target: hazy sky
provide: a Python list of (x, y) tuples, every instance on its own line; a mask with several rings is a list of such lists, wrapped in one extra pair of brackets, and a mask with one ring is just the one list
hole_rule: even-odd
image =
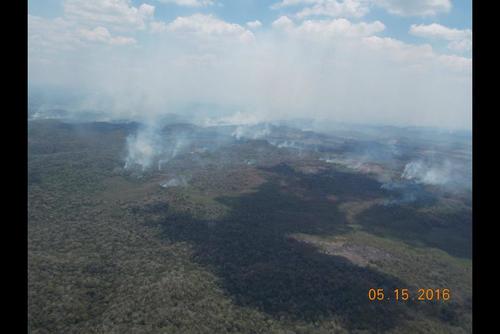
[[(113, 0), (30, 0), (28, 4), (28, 21), (29, 79), (30, 87), (47, 88), (75, 96), (67, 107), (74, 109), (97, 109), (122, 117), (150, 117), (167, 113), (189, 114), (199, 119), (218, 118), (254, 121), (301, 117), (310, 117), (327, 121), (345, 121), (402, 125), (422, 125), (470, 129), (472, 108), (471, 75), (471, 2), (442, 0), (279, 0), (272, 1), (228, 0), (157, 0), (145, 1)], [(45, 103), (60, 103), (54, 96)]]

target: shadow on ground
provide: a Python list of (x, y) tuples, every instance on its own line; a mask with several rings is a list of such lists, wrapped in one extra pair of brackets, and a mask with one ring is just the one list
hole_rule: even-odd
[[(369, 288), (384, 288), (388, 291), (406, 285), (398, 279), (367, 268), (355, 265), (343, 258), (320, 253), (316, 248), (288, 237), (291, 233), (328, 234), (333, 235), (348, 231), (344, 216), (333, 203), (326, 199), (320, 187), (306, 188), (300, 178), (283, 188), (281, 176), (285, 175), (289, 181), (291, 176), (278, 169), (274, 177), (259, 188), (256, 192), (235, 197), (224, 197), (217, 199), (230, 209), (230, 214), (222, 221), (201, 221), (185, 215), (168, 214), (168, 207), (163, 206), (167, 217), (161, 223), (166, 239), (189, 242), (195, 249), (194, 260), (212, 270), (220, 279), (224, 289), (237, 304), (256, 308), (277, 318), (283, 317), (294, 320), (315, 321), (335, 315), (350, 329), (369, 329), (373, 331), (384, 331), (394, 327), (405, 316), (406, 308), (391, 302), (370, 302), (367, 297)], [(303, 186), (292, 193), (288, 187)]]

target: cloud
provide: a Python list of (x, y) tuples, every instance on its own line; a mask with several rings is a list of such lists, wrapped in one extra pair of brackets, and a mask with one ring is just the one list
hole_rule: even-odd
[(178, 17), (170, 23), (166, 27), (169, 32), (173, 32), (185, 34), (190, 34), (205, 37), (227, 37), (245, 42), (252, 41), (254, 37), (253, 33), (238, 24), (226, 22), (217, 18), (212, 15), (196, 14), (190, 16)]
[(461, 52), (464, 51), (471, 51), (472, 47), (472, 29), (454, 29), (435, 23), (427, 25), (423, 24), (417, 25), (415, 24), (411, 25), (409, 32), (413, 35), (420, 37), (431, 39), (445, 40), (450, 42), (447, 47), (453, 50)]
[(373, 0), (374, 4), (383, 8), (387, 10), (389, 13), (402, 16), (434, 16), (441, 13), (448, 13), (451, 9), (452, 5), (450, 0)]
[(340, 17), (350, 18), (351, 17), (357, 18), (365, 16), (370, 10), (372, 6), (380, 7), (392, 14), (402, 16), (434, 16), (440, 13), (447, 13), (451, 8), (451, 0), (342, 0), (283, 0), (271, 6), (272, 9), (280, 9), (288, 7), (301, 6), (303, 7), (294, 15), (300, 18), (315, 16)]
[(385, 30), (385, 26), (382, 22), (378, 21), (368, 23), (364, 22), (357, 23), (353, 23), (348, 20), (343, 18), (326, 20), (307, 20), (302, 22), (298, 25), (295, 25), (292, 20), (285, 16), (282, 16), (272, 23), (272, 27), (279, 29), (285, 29), (294, 34), (316, 39), (321, 38), (369, 36)]
[(68, 52), (77, 51), (96, 43), (100, 44), (115, 45), (128, 45), (137, 43), (135, 38), (131, 37), (112, 34), (107, 27), (100, 26), (89, 28), (81, 25), (77, 22), (63, 18), (47, 19), (31, 15), (28, 15), (28, 50), (31, 60), (36, 62), (39, 59), (43, 59), (51, 55), (63, 52)]
[(399, 62), (415, 64), (422, 64), (436, 58), (431, 46), (427, 44), (423, 45), (416, 45), (405, 43), (397, 39), (386, 37), (370, 36), (363, 39), (364, 44), (373, 51), (385, 52), (387, 58), (395, 60)]
[(445, 26), (435, 23), (427, 25), (423, 24), (419, 25), (412, 25), (410, 29), (410, 33), (417, 36), (429, 38), (438, 38), (452, 41), (453, 40), (468, 38), (471, 38), (473, 32), (469, 29), (462, 30), (449, 28)]
[(443, 66), (457, 72), (468, 73), (472, 70), (472, 59), (460, 56), (452, 55), (440, 55), (435, 53), (430, 45), (426, 44), (422, 45), (415, 45), (403, 42), (396, 39), (385, 37), (372, 36), (364, 38), (363, 42), (373, 50), (383, 51), (388, 53), (387, 57), (394, 59), (394, 60), (402, 63), (411, 64), (415, 67), (430, 66)]
[(175, 4), (180, 6), (193, 7), (203, 7), (210, 6), (215, 4), (215, 1), (211, 0), (158, 0), (159, 2), (164, 3), (170, 3)]
[(468, 72), (470, 73), (472, 69), (472, 59), (470, 58), (460, 56), (452, 55), (441, 55), (437, 56), (438, 61), (444, 66), (448, 67), (457, 71), (463, 71)]
[(342, 2), (335, 1), (331, 1), (321, 2), (315, 4), (311, 7), (307, 7), (298, 12), (296, 16), (300, 18), (312, 16), (346, 17), (353, 17), (358, 18), (366, 15), (369, 11), (367, 4), (363, 2), (354, 0), (347, 0)]
[(79, 30), (80, 35), (85, 39), (89, 41), (96, 42), (106, 43), (114, 45), (119, 45), (136, 44), (136, 39), (128, 37), (120, 36), (113, 37), (107, 29), (103, 27), (97, 27), (91, 30), (87, 29), (83, 29)]
[(363, 22), (353, 24), (349, 21), (345, 19), (334, 19), (336, 20), (305, 21), (296, 29), (300, 32), (303, 32), (317, 34), (333, 35), (356, 36), (363, 36), (372, 35), (382, 31), (385, 29), (385, 25), (379, 21), (369, 23)]
[(165, 22), (159, 21), (154, 21), (150, 23), (150, 28), (151, 32), (155, 33), (159, 33), (163, 32), (167, 30), (167, 26)]
[(67, 0), (63, 2), (64, 8), (63, 16), (51, 19), (44, 18), (28, 14), (28, 38), (30, 61), (35, 63), (40, 59), (45, 59), (50, 62), (49, 55), (59, 52), (75, 51), (87, 47), (92, 44), (121, 45), (131, 45), (137, 42), (133, 36), (127, 36), (123, 34), (133, 34), (137, 31), (144, 29), (148, 23), (156, 24), (153, 19), (155, 7), (147, 4), (142, 4), (137, 7), (133, 6), (130, 0)]
[(35, 58), (41, 54), (39, 53), (54, 53), (60, 51), (74, 50), (82, 45), (81, 41), (74, 36), (74, 32), (75, 24), (62, 18), (48, 19), (32, 15), (28, 15), (28, 46), (29, 50), (32, 54), (36, 54)]
[[(106, 25), (85, 26), (65, 18), (47, 20), (29, 16), (29, 83), (43, 84), (49, 81), (85, 94), (83, 98), (66, 106), (68, 110), (102, 110), (118, 118), (154, 118), (167, 113), (177, 113), (188, 119), (196, 121), (241, 119), (254, 122), (295, 118), (312, 118), (323, 124), (335, 121), (444, 126), (449, 127), (469, 127), (471, 111), (471, 58), (437, 54), (429, 44), (417, 45), (378, 35), (386, 29), (384, 23), (379, 21), (367, 22), (336, 18), (300, 20), (282, 16), (272, 23), (270, 29), (262, 29), (255, 35), (245, 26), (223, 20), (212, 15), (196, 14), (189, 16), (180, 16), (168, 22), (149, 20), (149, 30), (158, 32), (145, 39), (119, 32)], [(136, 39), (137, 48), (113, 48), (99, 46), (111, 44), (117, 36)], [(50, 45), (66, 41), (71, 48), (62, 50)], [(114, 44), (127, 43), (116, 38)]]
[(272, 27), (278, 29), (283, 29), (283, 30), (291, 28), (295, 25), (294, 24), (292, 20), (286, 16), (282, 16), (272, 22)]
[(315, 4), (319, 2), (318, 0), (282, 0), (281, 2), (273, 4), (271, 7), (272, 9), (276, 9), (303, 4)]
[(252, 29), (256, 29), (262, 26), (262, 23), (258, 20), (254, 20), (256, 21), (251, 21), (246, 23), (247, 27), (251, 28)]
[(346, 0), (342, 1), (334, 0), (282, 0), (282, 1), (271, 6), (272, 9), (277, 9), (300, 5), (308, 5), (302, 8), (299, 12), (294, 15), (301, 18), (312, 16), (344, 17), (361, 17), (367, 14), (369, 10), (367, 1), (361, 0)]
[(66, 0), (64, 3), (64, 14), (67, 19), (77, 22), (82, 25), (93, 26), (104, 26), (119, 30), (129, 30), (144, 29), (148, 21), (152, 19), (155, 10), (154, 6), (147, 4), (142, 4), (138, 7), (134, 7), (130, 0)]
[(106, 28), (100, 27), (98, 27), (92, 30), (82, 29), (80, 30), (80, 34), (86, 39), (92, 41), (104, 42), (108, 41), (111, 37), (110, 33), (109, 32)]

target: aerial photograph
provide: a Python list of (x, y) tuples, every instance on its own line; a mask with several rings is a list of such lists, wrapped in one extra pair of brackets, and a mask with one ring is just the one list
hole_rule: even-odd
[(185, 334), (268, 333), (274, 334), (339, 333), (472, 333), (472, 224), (472, 0), (27, 0), (27, 48), (27, 329), (30, 334), (180, 333)]

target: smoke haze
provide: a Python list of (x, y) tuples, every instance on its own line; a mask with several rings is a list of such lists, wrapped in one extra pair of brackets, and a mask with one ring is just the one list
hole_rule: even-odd
[[(95, 14), (90, 21), (84, 10), (90, 10), (80, 1), (64, 1), (64, 10), (60, 17), (50, 19), (29, 14), (29, 75), (30, 97), (38, 96), (37, 108), (61, 107), (71, 112), (88, 111), (101, 112), (109, 118), (150, 120), (169, 113), (177, 114), (193, 122), (205, 123), (237, 118), (251, 122), (271, 121), (306, 117), (324, 122), (359, 122), (377, 124), (431, 126), (450, 128), (471, 128), (471, 59), (461, 55), (441, 53), (425, 42), (410, 43), (387, 36), (388, 27), (379, 20), (354, 20), (342, 17), (301, 19), (292, 15), (282, 15), (256, 29), (224, 20), (212, 14), (195, 13), (166, 20), (156, 19), (154, 6), (147, 4), (135, 6), (129, 1), (116, 1), (129, 11), (129, 16), (112, 12), (99, 1), (90, 1)], [(105, 9), (108, 16), (99, 16)]]

